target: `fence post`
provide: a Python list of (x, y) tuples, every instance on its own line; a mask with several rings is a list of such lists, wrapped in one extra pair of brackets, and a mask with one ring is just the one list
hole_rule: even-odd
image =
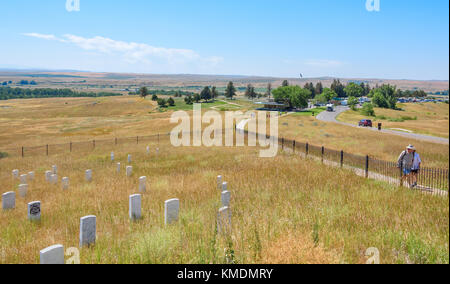
[(24, 156), (24, 147), (22, 145), (22, 159)]
[(137, 136), (137, 144), (139, 144), (139, 136)]
[(118, 142), (116, 137), (115, 140), (115, 145), (117, 145), (117, 141)]
[(321, 160), (323, 164), (324, 161), (325, 148), (323, 145), (322, 147), (322, 151)]
[(400, 179), (400, 187), (403, 187), (403, 171), (402, 166), (399, 167)]
[(365, 171), (365, 177), (368, 178), (369, 176), (369, 157), (367, 154), (366, 158)]
[(342, 149), (340, 157), (340, 163), (341, 169), (343, 167), (344, 163), (344, 152)]
[(293, 151), (295, 154), (296, 146), (296, 142), (294, 139), (293, 144)]
[(306, 154), (305, 152), (306, 156), (307, 157), (308, 157), (309, 151), (309, 143), (306, 143)]
[(72, 152), (72, 142), (70, 142), (70, 152)]
[(93, 148), (94, 150), (96, 145), (95, 144), (95, 140), (93, 140)]
[(284, 150), (284, 138), (282, 138), (282, 150)]
[(46, 148), (46, 155), (49, 156), (49, 146), (47, 143)]

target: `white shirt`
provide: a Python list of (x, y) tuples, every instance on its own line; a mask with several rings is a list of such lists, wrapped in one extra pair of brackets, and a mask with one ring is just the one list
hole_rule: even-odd
[(415, 153), (412, 169), (412, 170), (416, 170), (420, 169), (420, 165), (422, 161), (421, 160), (420, 155), (417, 153)]

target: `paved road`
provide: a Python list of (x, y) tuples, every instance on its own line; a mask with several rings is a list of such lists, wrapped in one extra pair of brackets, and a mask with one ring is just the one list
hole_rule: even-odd
[[(376, 128), (365, 128), (365, 129), (378, 132), (406, 137), (407, 138), (426, 141), (443, 144), (449, 144), (449, 139), (438, 137), (425, 135), (421, 134), (409, 133), (398, 131), (388, 129), (384, 129), (380, 131)], [(325, 111), (319, 114), (316, 118), (321, 121), (337, 123), (343, 125), (360, 128), (359, 126), (353, 124), (336, 121), (336, 117), (343, 112), (349, 110), (349, 107), (337, 106), (334, 112), (329, 112)]]

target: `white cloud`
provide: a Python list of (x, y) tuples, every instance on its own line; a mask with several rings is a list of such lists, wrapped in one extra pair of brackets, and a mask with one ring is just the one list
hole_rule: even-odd
[(124, 61), (131, 63), (143, 62), (150, 63), (152, 59), (164, 59), (170, 64), (188, 63), (192, 62), (202, 64), (208, 64), (214, 66), (223, 61), (222, 57), (215, 56), (209, 57), (203, 57), (193, 50), (187, 49), (166, 48), (162, 47), (156, 47), (143, 43), (119, 41), (100, 36), (96, 36), (91, 38), (86, 38), (70, 34), (66, 34), (61, 38), (51, 35), (32, 33), (26, 33), (22, 35), (43, 39), (58, 41), (75, 45), (84, 50), (98, 52), (109, 55), (121, 56)]

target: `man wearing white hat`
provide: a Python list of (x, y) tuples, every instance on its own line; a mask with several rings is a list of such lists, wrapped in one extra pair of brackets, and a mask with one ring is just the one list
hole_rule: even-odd
[(408, 145), (410, 146), (407, 146), (406, 150), (401, 153), (398, 160), (398, 168), (402, 169), (403, 174), (402, 179), (404, 183), (405, 179), (407, 180), (410, 187), (412, 187), (411, 176), (414, 163), (415, 152), (416, 148), (412, 145)]

